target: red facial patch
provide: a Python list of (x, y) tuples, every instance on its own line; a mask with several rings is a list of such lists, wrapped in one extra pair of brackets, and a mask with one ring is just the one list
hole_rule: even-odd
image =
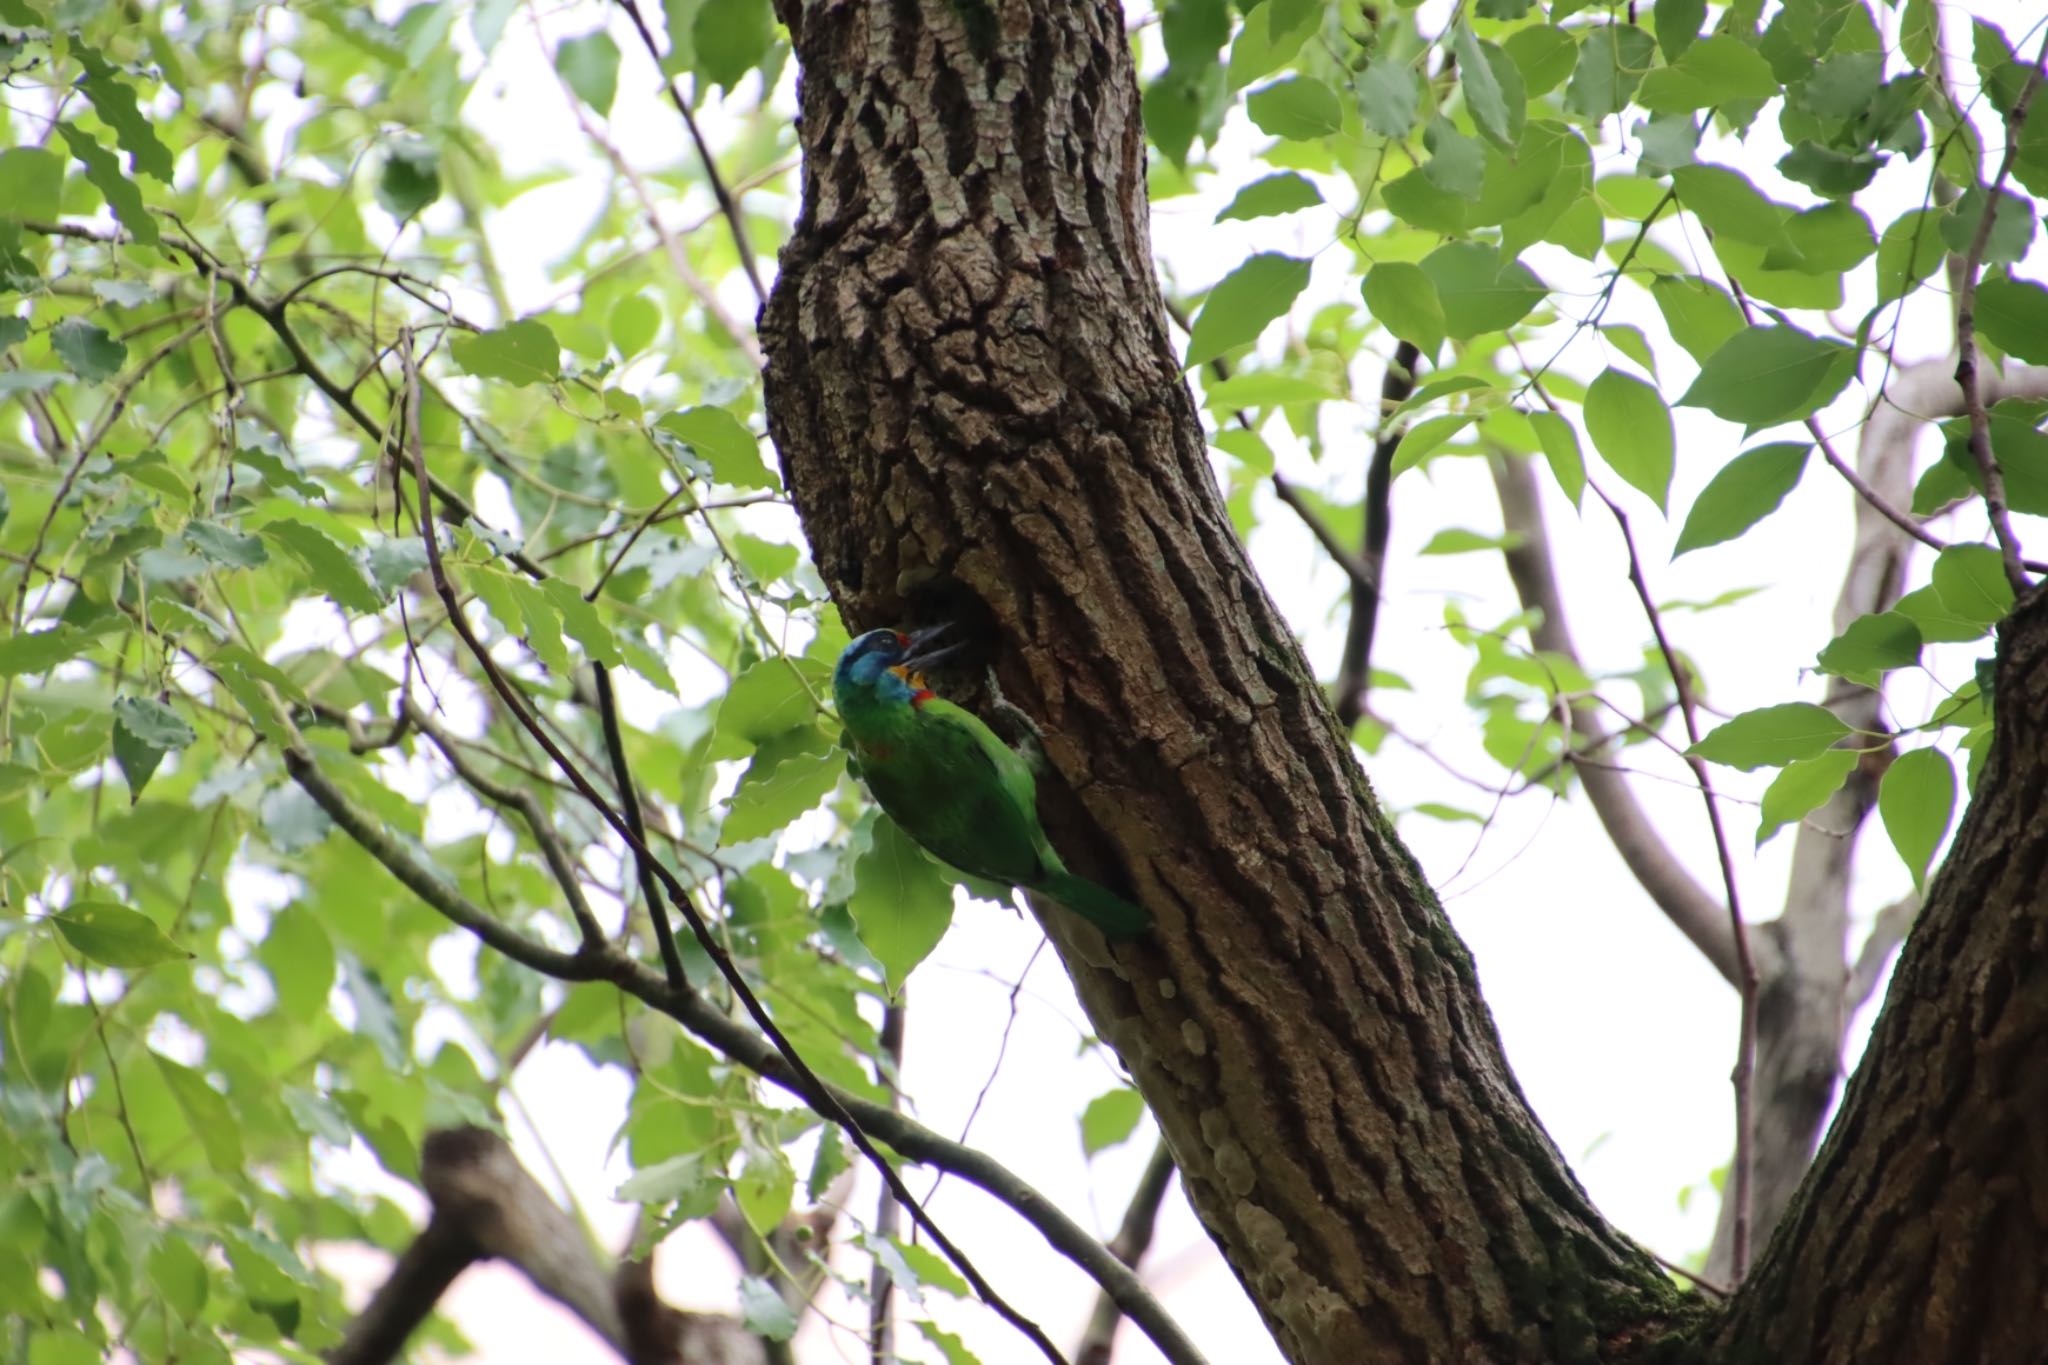
[(910, 699), (910, 703), (914, 708), (918, 708), (935, 697), (935, 693), (928, 688), (921, 688), (914, 692)]

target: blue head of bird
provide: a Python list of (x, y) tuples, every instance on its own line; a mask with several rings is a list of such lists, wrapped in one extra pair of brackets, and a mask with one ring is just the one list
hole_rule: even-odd
[(963, 645), (957, 643), (935, 648), (932, 643), (949, 628), (944, 624), (911, 634), (886, 628), (870, 631), (853, 640), (843, 652), (834, 671), (834, 694), (843, 697), (850, 691), (858, 691), (886, 701), (916, 702), (920, 694), (929, 695), (920, 670), (956, 653)]

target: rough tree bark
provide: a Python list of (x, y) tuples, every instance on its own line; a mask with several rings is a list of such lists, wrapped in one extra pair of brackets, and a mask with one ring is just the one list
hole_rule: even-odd
[[(1078, 869), (1132, 892), (1156, 917), (1152, 935), (1114, 948), (1064, 914), (1045, 921), (1096, 1027), (1125, 1060), (1175, 1152), (1191, 1201), (1292, 1361), (1536, 1361), (1620, 1358), (1650, 1347), (1702, 1360), (1715, 1331), (1748, 1344), (1797, 1319), (1816, 1359), (1860, 1319), (1839, 1317), (1838, 1238), (1886, 1236), (1842, 1201), (1913, 1133), (1962, 1104), (1954, 1093), (1889, 1095), (1908, 1131), (1852, 1094), (1851, 1143), (1836, 1153), (1732, 1316), (1715, 1319), (1597, 1214), (1525, 1103), (1503, 1058), (1468, 959), (1415, 862), (1391, 832), (1295, 643), (1255, 577), (1214, 489), (1199, 419), (1175, 357), (1151, 263), (1137, 94), (1119, 9), (1106, 1), (781, 0), (800, 64), (804, 204), (763, 319), (769, 425), (818, 564), (851, 627), (966, 616), (980, 633), (993, 679), (1045, 732), (1042, 803), (1053, 838)], [(1913, 1048), (1953, 1033), (1966, 1061), (1968, 1025), (1929, 1002), (1894, 1056), (1890, 1087), (1914, 1090)], [(2048, 989), (2026, 1003), (1980, 976), (1987, 1022), (2039, 1040)], [(2048, 1114), (2039, 1074), (2024, 1085), (2005, 1052), (2004, 1135)], [(2029, 1168), (1973, 1146), (1979, 1191), (2012, 1190)], [(1911, 1296), (1906, 1246), (1948, 1248), (1942, 1227), (1923, 1219), (1927, 1239), (1893, 1238), (1892, 1290)], [(2037, 1266), (2045, 1217), (2010, 1199), (2001, 1216)], [(1954, 903), (1928, 911), (1938, 928), (1977, 932)], [(2040, 891), (2015, 935), (2042, 934)], [(1895, 1213), (1939, 1187), (1891, 1191)], [(1973, 811), (1964, 846), (1989, 849)]]

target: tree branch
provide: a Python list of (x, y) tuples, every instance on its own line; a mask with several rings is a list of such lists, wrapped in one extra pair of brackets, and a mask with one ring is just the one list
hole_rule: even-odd
[(570, 954), (544, 948), (471, 902), (348, 798), (321, 772), (311, 751), (301, 742), (284, 750), (286, 771), (340, 828), (426, 905), (510, 960), (562, 981), (605, 980), (676, 1021), (736, 1063), (785, 1090), (850, 1132), (873, 1135), (899, 1154), (970, 1182), (1008, 1207), (1098, 1283), (1174, 1365), (1203, 1365), (1203, 1355), (1128, 1267), (1036, 1189), (986, 1153), (944, 1137), (886, 1106), (825, 1084), (812, 1074), (792, 1067), (779, 1047), (697, 992), (670, 987), (664, 977), (611, 945)]
[[(1731, 1077), (1735, 1098), (1737, 1132), (1730, 1195), (1733, 1204), (1732, 1283), (1740, 1284), (1749, 1262), (1755, 1122), (1752, 1087), (1755, 1054), (1758, 975), (1743, 917), (1731, 852), (1705, 761), (1689, 751), (1685, 756), (1703, 799), (1722, 874), (1728, 919), (1734, 944), (1740, 1000), (1737, 1059)], [(1691, 677), (1668, 641), (1657, 606), (1648, 588), (1627, 518), (1620, 506), (1596, 486), (1588, 484), (1613, 515), (1626, 547), (1630, 578), (1675, 688), (1687, 736), (1695, 749), (1701, 738)]]
[[(1659, 834), (1620, 771), (1602, 766), (1580, 765), (1579, 774), (1589, 800), (1612, 845), (1651, 900), (1732, 986), (1740, 979), (1739, 963), (1726, 908), (1693, 878)], [(1538, 613), (1529, 633), (1536, 648), (1579, 662), (1555, 575), (1535, 477), (1526, 460), (1497, 458), (1489, 461), (1506, 529), (1519, 541), (1502, 554), (1522, 605)], [(1596, 749), (1610, 738), (1595, 704), (1588, 700), (1574, 706), (1574, 725), (1588, 749)]]
[(1391, 466), (1406, 425), (1392, 420), (1392, 412), (1412, 394), (1420, 361), (1419, 349), (1411, 342), (1401, 341), (1383, 375), (1381, 390), (1381, 426), (1368, 468), (1365, 491), (1365, 522), (1361, 555), (1374, 587), (1366, 594), (1355, 592), (1334, 690), (1336, 716), (1348, 733), (1364, 711), (1370, 688), (1371, 656), (1380, 604), (1383, 596), (1385, 555), (1391, 528)]
[[(1119, 1261), (1135, 1270), (1153, 1240), (1157, 1217), (1175, 1171), (1173, 1154), (1162, 1136), (1157, 1142), (1129, 1202), (1118, 1231), (1108, 1246)], [(1124, 1314), (1118, 1305), (1106, 1292), (1100, 1292), (1075, 1357), (1075, 1365), (1109, 1365), (1113, 1352), (1116, 1329)]]

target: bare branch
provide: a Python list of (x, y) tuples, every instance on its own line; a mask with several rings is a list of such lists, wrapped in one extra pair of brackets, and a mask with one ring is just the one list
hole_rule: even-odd
[[(1755, 1125), (1752, 1088), (1755, 1051), (1758, 977), (1741, 908), (1732, 856), (1705, 761), (1689, 752), (1686, 756), (1703, 799), (1723, 878), (1727, 915), (1734, 942), (1740, 1000), (1738, 1054), (1731, 1078), (1734, 1087), (1737, 1131), (1730, 1195), (1733, 1204), (1731, 1281), (1739, 1284), (1748, 1266)], [(1694, 748), (1700, 743), (1697, 707), (1689, 672), (1679, 661), (1665, 633), (1659, 612), (1648, 587), (1627, 517), (1617, 504), (1595, 485), (1589, 485), (1614, 516), (1627, 550), (1630, 578), (1675, 687), (1686, 732)]]
[[(1578, 771), (1591, 805), (1618, 854), (1657, 907), (1732, 986), (1740, 980), (1739, 962), (1725, 907), (1693, 878), (1656, 830), (1621, 772), (1606, 767), (1583, 763)], [(1505, 527), (1518, 542), (1502, 553), (1522, 605), (1539, 613), (1529, 632), (1537, 648), (1579, 662), (1555, 574), (1534, 474), (1525, 460), (1498, 458), (1490, 462)], [(1596, 751), (1609, 737), (1595, 705), (1590, 700), (1574, 708), (1574, 725), (1586, 749)]]
[(1990, 444), (1988, 411), (1979, 387), (1975, 310), (1981, 265), (1994, 227), (2002, 191), (2018, 155), (2022, 130), (2031, 104), (2042, 79), (2042, 62), (2048, 59), (2048, 35), (2006, 119), (2007, 140), (2004, 155), (1986, 194), (1981, 216), (1961, 262), (1956, 317), (1958, 359), (1955, 376), (1963, 392), (1969, 423), (1969, 447), (1983, 481), (1983, 494), (1989, 521), (1998, 543), (2006, 575), (2016, 595), (2023, 595), (2030, 586), (2008, 515), (2003, 476)]
[(1363, 712), (1370, 688), (1371, 657), (1384, 581), (1385, 556), (1391, 528), (1391, 491), (1392, 463), (1406, 425), (1392, 419), (1391, 413), (1412, 394), (1421, 354), (1413, 343), (1401, 341), (1383, 376), (1381, 390), (1381, 428), (1367, 469), (1362, 557), (1374, 586), (1368, 593), (1354, 592), (1345, 642), (1334, 687), (1334, 703), (1338, 719), (1348, 732)]
[(1893, 954), (1903, 942), (1922, 904), (1920, 893), (1912, 892), (1880, 910), (1846, 978), (1843, 994), (1845, 1013), (1854, 1012), (1867, 1002), (1881, 980)]
[[(1162, 1136), (1157, 1142), (1129, 1202), (1118, 1231), (1108, 1246), (1120, 1262), (1135, 1269), (1152, 1243), (1157, 1216), (1176, 1169), (1172, 1152)], [(1075, 1358), (1075, 1365), (1110, 1365), (1116, 1329), (1124, 1314), (1109, 1294), (1100, 1292)]]

